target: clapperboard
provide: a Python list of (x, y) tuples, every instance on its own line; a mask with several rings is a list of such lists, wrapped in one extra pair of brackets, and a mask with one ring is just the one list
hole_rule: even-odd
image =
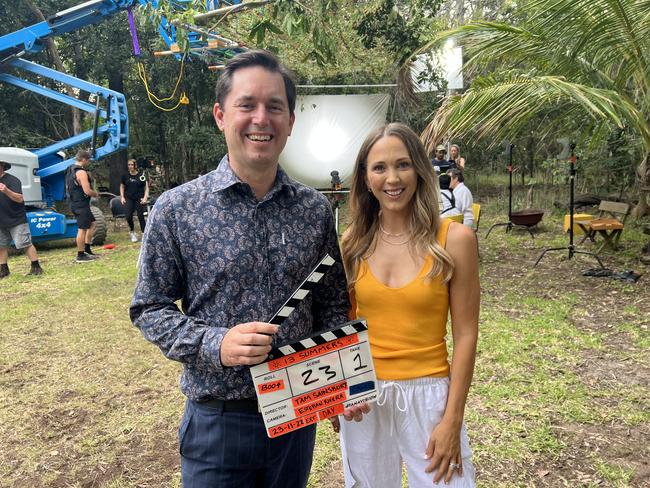
[[(368, 340), (367, 326), (364, 320), (355, 320), (333, 329), (319, 332), (291, 343), (279, 346), (271, 351), (266, 361), (250, 368), (260, 408), (269, 437), (273, 438), (315, 423), (341, 413), (350, 406), (376, 399), (376, 378)], [(269, 322), (280, 325), (317, 284), (335, 261), (327, 254), (307, 278), (273, 317)]]

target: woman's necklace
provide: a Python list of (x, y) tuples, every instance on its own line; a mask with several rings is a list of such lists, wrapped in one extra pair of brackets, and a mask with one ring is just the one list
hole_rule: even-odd
[[(381, 240), (385, 242), (390, 245), (396, 246), (400, 246), (408, 243), (412, 240), (410, 234), (407, 239), (403, 241), (399, 242), (392, 242), (382, 235), (380, 235)], [(393, 235), (391, 234), (387, 234), (388, 236)], [(403, 235), (404, 234), (399, 234), (399, 236)]]
[(406, 232), (396, 233), (391, 233), (385, 230), (382, 224), (382, 216), (380, 210), (378, 217), (378, 226), (381, 233), (380, 236), (381, 240), (385, 242), (390, 245), (396, 246), (400, 246), (408, 243), (411, 239), (411, 233), (409, 230), (407, 239), (403, 241), (399, 242), (392, 242), (385, 237), (391, 237), (395, 238), (397, 237), (401, 237), (408, 234)]
[(404, 235), (406, 234), (404, 232), (395, 234), (389, 232), (384, 229), (380, 221), (379, 223), (379, 228), (382, 233), (388, 236), (393, 237), (400, 237)]

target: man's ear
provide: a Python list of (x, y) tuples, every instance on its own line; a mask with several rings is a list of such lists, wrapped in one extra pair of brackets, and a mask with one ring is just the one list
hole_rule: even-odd
[(224, 114), (220, 107), (219, 103), (215, 103), (213, 109), (213, 116), (218, 127), (222, 132), (224, 128)]
[(295, 121), (295, 113), (291, 113), (290, 115), (289, 130), (288, 136), (290, 136), (292, 131), (293, 126)]

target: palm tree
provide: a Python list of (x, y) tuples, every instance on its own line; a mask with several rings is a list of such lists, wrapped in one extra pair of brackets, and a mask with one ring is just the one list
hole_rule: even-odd
[(465, 68), (468, 73), (490, 70), (491, 74), (477, 77), (465, 94), (447, 97), (422, 136), (429, 147), (443, 138), (473, 134), (479, 137), (490, 135), (496, 140), (515, 136), (533, 116), (550, 107), (562, 108), (563, 120), (587, 118), (591, 121), (591, 137), (596, 141), (605, 139), (614, 125), (625, 131), (633, 143), (639, 164), (636, 172), (640, 199), (634, 213), (638, 218), (648, 211), (647, 197), (650, 185), (650, 0), (531, 0), (519, 11), (527, 18), (516, 26), (498, 22), (478, 21), (442, 33), (420, 50), (425, 53), (453, 36), (464, 47), (469, 57)]

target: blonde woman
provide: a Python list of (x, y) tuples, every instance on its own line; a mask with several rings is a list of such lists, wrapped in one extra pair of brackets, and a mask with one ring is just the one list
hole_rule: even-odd
[[(468, 227), (440, 218), (438, 186), (425, 150), (416, 134), (403, 124), (393, 123), (372, 132), (361, 147), (354, 170), (350, 200), (351, 224), (343, 236), (342, 249), (355, 316), (365, 318), (368, 324), (370, 344), (379, 384), (377, 402), (367, 407), (346, 412), (346, 419), (356, 418), (357, 422), (341, 422), (340, 429), (347, 487), (401, 487), (401, 465), (405, 461), (410, 487), (448, 486), (453, 487), (474, 487), (474, 471), (467, 435), (463, 422), (465, 404), (473, 373), (478, 332), (479, 288), (476, 236)], [(453, 361), (449, 364), (445, 335), (449, 311), (454, 345)]]
[(465, 158), (460, 155), (460, 149), (458, 145), (454, 144), (450, 145), (449, 158), (448, 162), (452, 163), (451, 168), (455, 167), (463, 171), (465, 168)]

